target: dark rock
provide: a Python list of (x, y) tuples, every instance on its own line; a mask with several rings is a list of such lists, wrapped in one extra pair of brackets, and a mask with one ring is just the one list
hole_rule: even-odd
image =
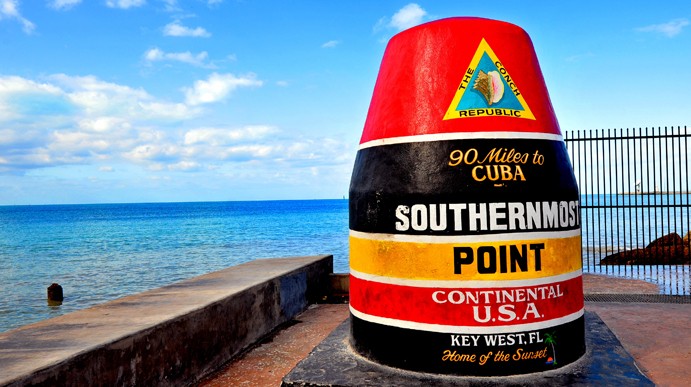
[(691, 264), (691, 259), (689, 247), (687, 247), (680, 245), (657, 247), (648, 249), (650, 252), (649, 257), (653, 262), (645, 264)]
[(618, 265), (635, 264), (631, 262), (633, 262), (638, 260), (645, 255), (645, 249), (635, 249), (626, 251), (618, 252), (607, 256), (600, 261), (600, 265)]
[(674, 265), (691, 264), (691, 246), (686, 242), (676, 233), (672, 233), (657, 239), (649, 244), (646, 248), (629, 250), (620, 252), (607, 256), (600, 261), (600, 265)]
[(47, 295), (48, 301), (58, 302), (62, 302), (63, 300), (63, 289), (60, 285), (56, 283), (52, 283), (47, 289)]
[(664, 236), (657, 239), (650, 243), (646, 248), (660, 247), (665, 246), (680, 246), (683, 244), (683, 240), (679, 234), (675, 232)]

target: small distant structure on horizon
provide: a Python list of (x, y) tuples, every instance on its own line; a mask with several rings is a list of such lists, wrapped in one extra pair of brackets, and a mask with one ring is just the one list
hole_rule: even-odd
[(653, 191), (644, 191), (643, 192), (640, 179), (635, 184), (635, 192), (622, 192), (618, 194), (625, 195), (670, 195), (681, 194), (679, 195), (691, 194), (691, 192), (682, 190), (678, 191), (662, 191), (658, 184)]

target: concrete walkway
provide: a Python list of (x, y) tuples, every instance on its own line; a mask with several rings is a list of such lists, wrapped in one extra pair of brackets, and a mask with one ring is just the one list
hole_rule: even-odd
[(691, 317), (691, 304), (633, 303), (586, 303), (586, 309), (597, 313), (604, 322), (617, 337), (625, 348), (634, 358), (640, 370), (658, 386), (689, 386), (691, 382)]
[(292, 370), (318, 344), (342, 322), (349, 316), (348, 304), (318, 304), (311, 307), (300, 315), (287, 327), (260, 343), (242, 357), (223, 368), (210, 378), (203, 381), (200, 386), (210, 387), (233, 386), (253, 387), (280, 386), (282, 378)]
[[(622, 343), (624, 347), (634, 358), (640, 370), (658, 386), (688, 386), (691, 377), (691, 304), (587, 302), (586, 309), (597, 313)], [(321, 304), (314, 306), (295, 319), (292, 324), (266, 340), (237, 360), (227, 365), (202, 383), (203, 386), (280, 386), (283, 377), (338, 325), (348, 317), (348, 304)], [(585, 294), (657, 294), (658, 286), (642, 281), (590, 275), (584, 275)]]

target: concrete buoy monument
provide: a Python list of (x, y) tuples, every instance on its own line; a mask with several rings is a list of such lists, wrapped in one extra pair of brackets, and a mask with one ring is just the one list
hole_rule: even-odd
[(356, 352), (374, 362), (407, 370), (456, 375), (499, 376), (549, 371), (574, 362), (585, 353), (579, 193), (566, 150), (529, 35), (519, 27), (505, 22), (476, 18), (452, 18), (427, 23), (399, 33), (390, 40), (383, 58), (357, 154), (350, 187), (350, 343)]

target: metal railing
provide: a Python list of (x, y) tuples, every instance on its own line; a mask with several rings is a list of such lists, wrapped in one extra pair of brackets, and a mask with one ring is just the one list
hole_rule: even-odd
[[(691, 132), (685, 127), (665, 128), (618, 129), (571, 131), (565, 133), (565, 140), (581, 195), (581, 220), (583, 243), (583, 260), (584, 272), (642, 279), (658, 283), (663, 294), (691, 295), (691, 272), (688, 258), (691, 253), (691, 188), (689, 184)], [(668, 235), (677, 233), (679, 237)]]

